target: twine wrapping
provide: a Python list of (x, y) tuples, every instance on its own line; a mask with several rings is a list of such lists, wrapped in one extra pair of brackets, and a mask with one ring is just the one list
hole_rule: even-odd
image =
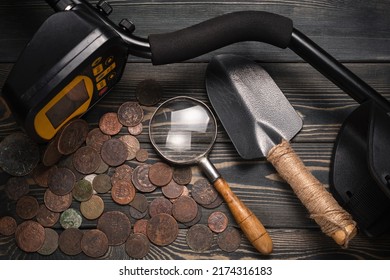
[(356, 222), (352, 219), (351, 215), (344, 210), (337, 202), (334, 198), (318, 180), (313, 176), (290, 146), (288, 142), (284, 140), (282, 143), (272, 148), (268, 155), (267, 159), (272, 163), (282, 178), (288, 182), (297, 196), (310, 213), (310, 218), (314, 219), (324, 233), (332, 238), (340, 245), (346, 248), (349, 242), (356, 234)]

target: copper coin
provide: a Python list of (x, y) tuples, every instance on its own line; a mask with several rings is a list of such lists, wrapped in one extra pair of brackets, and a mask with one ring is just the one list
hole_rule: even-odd
[(92, 197), (93, 193), (93, 189), (92, 184), (88, 181), (84, 179), (83, 179), (76, 182), (72, 191), (73, 198), (80, 202), (89, 200)]
[(202, 207), (209, 209), (214, 209), (220, 206), (223, 202), (224, 201), (221, 195), (219, 193), (217, 197), (212, 203), (208, 204), (202, 204)]
[(93, 220), (99, 218), (102, 214), (104, 210), (104, 202), (102, 198), (100, 196), (96, 195), (92, 195), (92, 196), (89, 200), (81, 202), (80, 206), (80, 210), (82, 214), (85, 218), (89, 220)]
[(72, 171), (72, 172), (75, 176), (76, 181), (78, 181), (84, 178), (85, 176), (85, 174), (83, 174), (76, 170), (73, 164), (73, 160), (74, 154), (72, 154), (65, 157), (58, 163), (58, 167), (61, 167), (66, 168)]
[(173, 180), (171, 180), (167, 185), (161, 188), (162, 192), (164, 196), (171, 199), (176, 198), (177, 198), (183, 193), (184, 189), (184, 185), (180, 185)]
[(64, 155), (68, 155), (74, 153), (85, 141), (89, 131), (88, 123), (82, 119), (73, 119), (63, 127), (59, 133), (58, 143), (57, 147), (59, 152)]
[(179, 222), (180, 222), (184, 223), (189, 222), (196, 218), (198, 211), (198, 206), (196, 202), (191, 197), (183, 196), (177, 199), (173, 204), (172, 213), (173, 217)]
[(186, 240), (189, 247), (194, 251), (199, 252), (203, 252), (211, 248), (211, 247), (213, 243), (214, 235), (210, 229), (206, 226), (201, 224), (196, 224), (191, 227), (188, 231), (186, 236)]
[(74, 153), (73, 158), (73, 164), (76, 170), (83, 174), (90, 174), (94, 172), (99, 168), (101, 161), (101, 159), (99, 153), (94, 149), (88, 146), (85, 146), (80, 148)]
[(147, 150), (145, 149), (139, 149), (136, 153), (135, 157), (138, 162), (146, 162), (148, 160), (149, 154)]
[(57, 168), (51, 170), (48, 176), (48, 186), (49, 188), (54, 194), (59, 195), (65, 195), (71, 192), (72, 191), (75, 184), (76, 179), (74, 174), (70, 169), (66, 168)]
[(216, 233), (220, 233), (224, 231), (227, 228), (228, 224), (228, 219), (226, 215), (222, 212), (218, 211), (214, 211), (216, 212), (211, 213), (208, 219), (208, 226), (212, 231)]
[(163, 90), (160, 84), (156, 80), (152, 79), (148, 79), (143, 81), (142, 81), (137, 85), (136, 92), (136, 97), (140, 104), (147, 106), (151, 106), (155, 105), (160, 102), (163, 94)]
[(83, 232), (81, 230), (74, 228), (70, 228), (66, 229), (60, 234), (58, 242), (59, 244), (59, 249), (65, 254), (70, 256), (74, 256), (82, 252), (81, 245), (81, 241), (83, 236)]
[(43, 165), (44, 164), (39, 164), (33, 171), (33, 178), (36, 184), (42, 187), (48, 187), (48, 177), (50, 172), (52, 168), (57, 168), (57, 166), (48, 167)]
[(144, 211), (148, 210), (148, 202), (145, 195), (138, 193), (136, 193), (134, 199), (131, 201), (129, 205), (137, 210), (141, 212), (146, 212)]
[(236, 228), (232, 227), (227, 227), (223, 232), (218, 234), (217, 241), (218, 246), (224, 251), (229, 252), (233, 252), (237, 250), (240, 245), (241, 241), (241, 237), (240, 233)]
[(152, 200), (149, 206), (149, 213), (150, 217), (153, 217), (157, 215), (157, 214), (164, 213), (171, 215), (172, 215), (172, 204), (167, 198), (163, 197), (159, 197)]
[(164, 186), (168, 184), (172, 179), (173, 173), (173, 169), (167, 164), (162, 162), (158, 162), (151, 165), (149, 172), (149, 179), (154, 185), (159, 186)]
[(197, 204), (198, 208), (196, 217), (192, 220), (190, 220), (192, 221), (181, 223), (188, 227), (190, 227), (200, 222), (200, 221), (202, 217), (202, 207), (198, 205)]
[(16, 208), (16, 212), (19, 217), (23, 219), (27, 220), (31, 219), (37, 215), (39, 207), (39, 204), (36, 198), (31, 196), (23, 196), (17, 201)]
[(30, 173), (37, 165), (40, 159), (40, 154), (38, 144), (32, 141), (29, 137), (23, 133), (18, 132), (7, 136), (0, 142), (0, 166), (4, 171), (13, 176), (24, 176)]
[(92, 186), (95, 191), (100, 194), (107, 193), (112, 187), (111, 181), (111, 177), (106, 174), (100, 174), (95, 177), (94, 178), (92, 182)]
[(117, 211), (110, 211), (104, 213), (99, 219), (97, 224), (97, 228), (102, 231), (107, 235), (108, 239), (108, 244), (113, 246), (120, 245), (126, 242), (127, 239), (130, 234), (131, 230), (131, 223), (128, 217), (124, 213)]
[(58, 150), (58, 141), (59, 135), (57, 134), (46, 146), (45, 150), (42, 157), (42, 161), (43, 165), (48, 167), (53, 166), (62, 158), (63, 154), (61, 154)]
[(95, 128), (91, 130), (90, 130), (87, 136), (86, 141), (86, 145), (91, 147), (95, 149), (96, 151), (100, 152), (102, 146), (104, 142), (109, 140), (110, 138), (111, 140), (111, 136), (103, 133), (100, 129), (101, 128)]
[(147, 228), (147, 235), (150, 241), (156, 245), (161, 246), (165, 246), (171, 244), (177, 238), (178, 234), (178, 225), (176, 220), (172, 216), (162, 213), (155, 216), (150, 219)]
[(42, 246), (44, 242), (45, 238), (45, 232), (43, 226), (38, 223), (34, 221), (29, 220), (22, 223), (18, 226), (15, 232), (15, 237), (18, 247), (22, 250), (26, 252), (35, 252), (39, 250)]
[(41, 205), (40, 206), (38, 212), (36, 216), (37, 222), (41, 224), (42, 226), (47, 227), (51, 227), (56, 224), (59, 219), (60, 215), (60, 213), (54, 212), (50, 210), (43, 204)]
[(44, 242), (41, 248), (37, 251), (39, 254), (47, 256), (52, 254), (56, 251), (58, 247), (58, 243), (59, 237), (58, 233), (54, 230), (50, 228), (45, 228), (45, 237)]
[(146, 229), (147, 231), (148, 220), (144, 219), (139, 219), (134, 223), (133, 230), (134, 233), (140, 233), (145, 235), (146, 237), (147, 233)]
[(132, 177), (132, 174), (134, 169), (128, 165), (126, 164), (124, 164), (119, 166), (115, 169), (115, 173), (112, 175), (111, 180), (111, 184), (115, 184), (118, 181), (123, 180), (127, 181), (131, 181)]
[(143, 192), (147, 193), (152, 192), (156, 189), (156, 186), (150, 182), (149, 177), (149, 173), (150, 165), (148, 164), (144, 164), (136, 167), (133, 172), (132, 177), (132, 181), (135, 188), (142, 192)]
[(218, 193), (214, 187), (208, 182), (208, 180), (202, 178), (202, 179), (197, 180), (192, 187), (191, 192), (192, 197), (193, 197), (196, 202), (202, 205), (206, 204), (206, 205), (211, 203), (217, 198), (218, 194)]
[(121, 140), (114, 138), (105, 142), (102, 147), (101, 152), (101, 157), (105, 163), (106, 163), (110, 166), (114, 166), (112, 167), (118, 166), (122, 164), (126, 161), (128, 153), (127, 147), (126, 146)]
[(16, 230), (17, 226), (16, 220), (12, 217), (8, 216), (5, 216), (0, 218), (0, 235), (2, 235), (9, 236), (14, 234)]
[(81, 240), (81, 248), (84, 253), (88, 256), (94, 258), (98, 258), (104, 256), (107, 252), (109, 248), (108, 241), (108, 239), (105, 233), (100, 230), (96, 229), (92, 229), (85, 232)]
[(109, 166), (102, 160), (101, 159), (100, 164), (98, 168), (94, 173), (98, 174), (102, 174), (107, 172), (109, 168)]
[(118, 112), (118, 118), (121, 124), (132, 127), (137, 125), (138, 124), (143, 120), (144, 114), (143, 110), (139, 104), (140, 103), (134, 102), (125, 102), (119, 107)]
[(144, 258), (149, 252), (150, 248), (150, 242), (148, 238), (143, 234), (139, 233), (133, 233), (135, 234), (130, 234), (130, 235), (127, 240), (125, 246), (125, 250), (128, 255), (133, 258), (140, 259)]
[(142, 122), (140, 123), (135, 126), (130, 126), (128, 127), (128, 131), (131, 135), (136, 136), (141, 134), (143, 129), (143, 125)]
[(113, 200), (117, 203), (121, 205), (125, 205), (128, 204), (134, 199), (136, 190), (131, 182), (132, 181), (123, 181), (123, 180), (115, 183), (112, 187), (111, 192), (111, 196)]
[(177, 198), (173, 198), (169, 200), (173, 203), (179, 198), (183, 196), (187, 196), (188, 197), (190, 196), (190, 192), (188, 188), (185, 186), (184, 185), (183, 190), (182, 194)]
[(136, 156), (137, 151), (140, 149), (140, 144), (138, 140), (138, 139), (131, 135), (124, 135), (119, 138), (126, 146), (127, 148), (127, 160), (131, 160), (135, 158)]
[(5, 191), (9, 199), (13, 200), (17, 200), (23, 196), (28, 194), (30, 190), (30, 188), (26, 178), (22, 177), (10, 177), (6, 183), (5, 187)]
[(62, 212), (69, 208), (72, 202), (72, 195), (71, 193), (61, 196), (55, 194), (49, 189), (47, 189), (44, 195), (44, 202), (47, 208), (52, 211), (55, 212)]
[(113, 112), (110, 112), (106, 113), (100, 118), (99, 123), (99, 127), (101, 131), (105, 134), (113, 136), (114, 135), (118, 134), (123, 126), (119, 121), (117, 113)]
[(130, 207), (129, 210), (130, 216), (135, 219), (138, 219), (136, 220), (142, 219), (147, 216), (148, 212), (148, 210), (146, 210), (143, 212), (140, 211), (133, 207)]
[(82, 218), (80, 213), (78, 210), (71, 208), (68, 209), (61, 213), (60, 218), (60, 222), (61, 226), (65, 229), (70, 228), (78, 228), (81, 226), (82, 222)]
[(192, 179), (192, 171), (191, 167), (186, 166), (184, 167), (175, 167), (173, 171), (173, 179), (177, 184), (182, 185), (186, 185), (190, 183)]

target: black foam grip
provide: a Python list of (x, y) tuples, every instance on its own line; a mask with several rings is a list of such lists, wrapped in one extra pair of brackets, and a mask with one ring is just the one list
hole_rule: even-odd
[(153, 64), (158, 65), (178, 62), (193, 58), (236, 42), (245, 41), (255, 41), (264, 42), (282, 48), (286, 48), (289, 44), (293, 28), (293, 24), (291, 19), (276, 14), (260, 11), (243, 11), (223, 15), (184, 29), (170, 33), (149, 35), (149, 41), (151, 48)]

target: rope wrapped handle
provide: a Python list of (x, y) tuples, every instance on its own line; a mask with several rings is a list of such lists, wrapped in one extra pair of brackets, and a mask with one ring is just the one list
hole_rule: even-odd
[(287, 141), (283, 140), (282, 143), (272, 148), (267, 156), (267, 160), (272, 163), (279, 174), (292, 188), (294, 192), (306, 208), (310, 214), (310, 218), (314, 219), (324, 233), (333, 238), (336, 243), (343, 247), (347, 247), (349, 242), (357, 233), (356, 223), (350, 214), (343, 209), (326, 189), (323, 184), (316, 179), (303, 163)]

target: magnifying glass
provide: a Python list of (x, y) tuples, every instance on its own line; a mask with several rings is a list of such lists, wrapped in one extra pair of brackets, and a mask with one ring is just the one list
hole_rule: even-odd
[(232, 191), (227, 182), (223, 179), (218, 171), (210, 161), (207, 156), (212, 148), (217, 136), (217, 123), (213, 114), (206, 104), (196, 99), (184, 96), (178, 96), (166, 101), (159, 106), (151, 118), (149, 128), (149, 135), (152, 144), (160, 155), (168, 161), (174, 164), (181, 165), (198, 164), (210, 181), (226, 202), (233, 216), (243, 232), (254, 247), (263, 254), (270, 254), (272, 251), (272, 241), (267, 231), (259, 220), (242, 202)]

